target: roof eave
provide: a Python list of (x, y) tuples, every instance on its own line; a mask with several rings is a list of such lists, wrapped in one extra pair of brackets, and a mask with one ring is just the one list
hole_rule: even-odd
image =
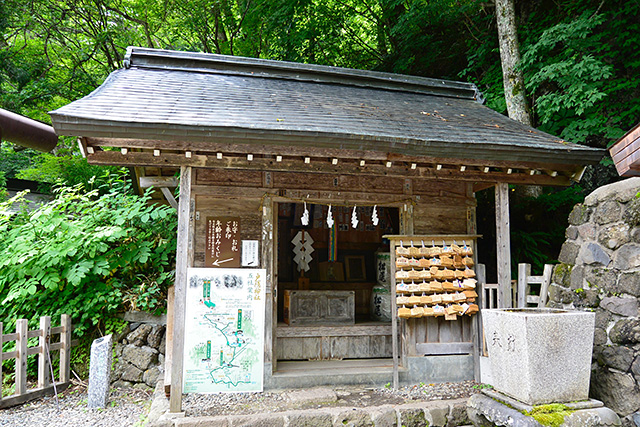
[[(230, 143), (239, 144), (252, 144), (259, 143), (276, 147), (302, 146), (348, 150), (373, 151), (419, 157), (473, 159), (481, 159), (489, 161), (506, 161), (536, 163), (542, 167), (548, 163), (573, 165), (597, 164), (604, 156), (605, 150), (598, 149), (571, 144), (556, 149), (516, 146), (484, 142), (480, 144), (443, 141), (350, 134), (332, 134), (316, 132), (285, 130), (280, 131), (260, 129), (242, 129), (148, 123), (131, 123), (105, 122), (97, 120), (72, 118), (52, 112), (51, 116), (58, 134), (74, 136), (126, 139), (149, 139), (169, 141)], [(125, 141), (121, 148), (127, 148)]]

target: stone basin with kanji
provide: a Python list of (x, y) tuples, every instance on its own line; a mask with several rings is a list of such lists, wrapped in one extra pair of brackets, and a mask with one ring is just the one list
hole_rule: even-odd
[(588, 399), (589, 386), (595, 319), (595, 313), (578, 311), (538, 308), (525, 308), (521, 309), (497, 309), (481, 310), (492, 378), (492, 385), (496, 390), (530, 405), (579, 401)]

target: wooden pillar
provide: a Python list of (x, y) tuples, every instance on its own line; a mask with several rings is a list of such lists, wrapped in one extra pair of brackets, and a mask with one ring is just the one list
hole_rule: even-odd
[(527, 279), (531, 274), (531, 265), (526, 263), (518, 263), (518, 279), (517, 296), (517, 308), (523, 308), (527, 307), (526, 297), (527, 287)]
[(171, 371), (171, 389), (169, 405), (171, 413), (177, 413), (182, 411), (182, 395), (184, 344), (184, 333), (186, 302), (187, 270), (189, 266), (190, 229), (192, 228), (191, 195), (191, 182), (192, 168), (183, 166), (180, 170), (180, 192), (178, 210), (177, 248), (176, 259), (176, 273), (174, 290), (172, 360)]
[(413, 203), (406, 203), (400, 207), (399, 219), (400, 221), (400, 234), (409, 236), (414, 234), (413, 206)]
[(167, 312), (166, 317), (167, 321), (166, 328), (165, 353), (165, 368), (164, 377), (165, 393), (167, 397), (170, 396), (171, 386), (171, 378), (173, 358), (172, 356), (173, 352), (173, 326), (174, 312), (173, 314), (174, 306), (174, 296), (175, 286), (169, 286), (167, 294)]
[(72, 323), (70, 315), (62, 314), (61, 317), (61, 326), (64, 328), (60, 335), (60, 341), (61, 345), (60, 352), (60, 357), (59, 372), (60, 380), (64, 385), (70, 381), (70, 361), (71, 339)]
[(276, 260), (276, 255), (274, 250), (274, 225), (277, 217), (274, 216), (273, 201), (271, 197), (267, 197), (263, 198), (262, 213), (261, 262), (261, 267), (266, 270), (265, 287), (265, 357), (264, 361), (266, 366), (271, 365), (271, 373), (265, 369), (265, 376), (270, 375), (277, 369), (277, 359), (275, 354), (277, 319), (277, 282), (275, 278)]
[(511, 267), (510, 244), (509, 193), (508, 183), (498, 183), (495, 188), (496, 224), (496, 242), (497, 248), (496, 252), (497, 260), (497, 279), (499, 287), (499, 298), (500, 308), (512, 308), (511, 281)]
[(44, 388), (50, 386), (51, 380), (56, 381), (50, 378), (49, 353), (49, 348), (51, 328), (51, 316), (44, 316), (40, 318), (40, 324), (41, 334), (39, 337), (39, 345), (40, 349), (38, 357), (38, 388)]
[(396, 248), (395, 250), (396, 243), (392, 240), (390, 243), (390, 267), (391, 295), (391, 309), (392, 331), (392, 353), (393, 365), (392, 384), (395, 391), (399, 386), (399, 363), (398, 359), (399, 355), (398, 330), (397, 305), (395, 304), (396, 292), (396, 282), (395, 278), (396, 268)]
[(18, 319), (16, 322), (16, 332), (18, 336), (16, 340), (16, 345), (17, 355), (15, 363), (15, 395), (22, 395), (26, 393), (27, 379), (27, 373), (28, 329), (28, 321), (25, 319)]

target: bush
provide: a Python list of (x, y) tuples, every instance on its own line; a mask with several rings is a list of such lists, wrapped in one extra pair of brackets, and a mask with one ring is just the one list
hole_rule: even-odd
[(55, 323), (60, 314), (65, 313), (72, 315), (76, 336), (86, 339), (103, 333), (116, 312), (128, 309), (135, 309), (158, 313), (164, 311), (167, 288), (173, 283), (176, 242), (176, 211), (168, 206), (150, 205), (150, 190), (142, 196), (128, 194), (129, 187), (120, 175), (109, 174), (102, 187), (103, 195), (99, 195), (98, 189), (85, 193), (82, 185), (57, 188), (55, 200), (33, 212), (23, 211), (14, 215), (7, 213), (8, 206), (20, 202), (20, 195), (0, 205), (0, 319), (5, 325), (5, 331), (14, 328), (16, 318), (28, 318), (32, 327), (36, 327), (40, 316), (51, 315)]

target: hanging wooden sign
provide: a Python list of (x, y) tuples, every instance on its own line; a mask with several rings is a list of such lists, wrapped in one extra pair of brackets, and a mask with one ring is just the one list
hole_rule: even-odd
[(240, 249), (240, 219), (233, 217), (206, 217), (206, 237), (205, 260), (205, 267), (211, 267), (236, 268), (241, 266)]

